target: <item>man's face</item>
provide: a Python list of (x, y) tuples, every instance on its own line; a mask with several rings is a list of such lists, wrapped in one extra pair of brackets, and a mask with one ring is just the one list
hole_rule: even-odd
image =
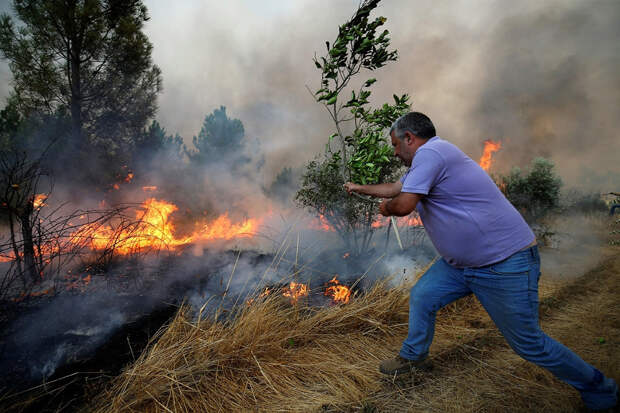
[(409, 132), (405, 132), (405, 136), (402, 140), (398, 139), (392, 131), (391, 135), (391, 140), (394, 151), (394, 156), (398, 157), (402, 161), (404, 165), (410, 167), (414, 156), (417, 149), (424, 143), (422, 139), (418, 138), (414, 135)]

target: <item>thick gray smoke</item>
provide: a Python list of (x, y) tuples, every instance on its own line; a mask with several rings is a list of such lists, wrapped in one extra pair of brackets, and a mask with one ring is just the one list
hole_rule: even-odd
[[(587, 184), (591, 189), (614, 190), (620, 179), (620, 141), (617, 137), (620, 101), (620, 51), (617, 44), (620, 33), (620, 4), (616, 1), (491, 1), (482, 3), (391, 0), (383, 2), (376, 13), (386, 16), (394, 47), (399, 50), (400, 59), (371, 76), (378, 78), (372, 99), (378, 104), (391, 99), (392, 94), (410, 93), (414, 109), (427, 113), (435, 122), (439, 135), (455, 143), (476, 160), (480, 156), (484, 139), (502, 140), (504, 148), (495, 155), (497, 172), (505, 172), (512, 166), (526, 166), (534, 156), (550, 156), (567, 184)], [(213, 215), (224, 211), (254, 217), (267, 213), (272, 206), (262, 191), (284, 167), (298, 168), (321, 151), (333, 127), (327, 112), (312, 99), (305, 86), (316, 89), (320, 76), (312, 62), (313, 53), (324, 54), (324, 40), (334, 40), (339, 25), (352, 15), (358, 1), (299, 0), (294, 2), (235, 0), (224, 2), (186, 1), (174, 3), (161, 0), (145, 0), (152, 18), (145, 29), (154, 46), (153, 59), (162, 69), (165, 89), (159, 100), (158, 119), (169, 134), (179, 132), (189, 147), (207, 114), (224, 104), (230, 117), (243, 121), (247, 139), (258, 142), (266, 160), (264, 167), (250, 165), (234, 177), (221, 165), (182, 176), (165, 168), (153, 169), (146, 184), (160, 188), (152, 196), (183, 204), (205, 204)], [(163, 291), (179, 280), (204, 277), (204, 285), (180, 293), (196, 306), (203, 305), (210, 297), (223, 295), (230, 274), (235, 271), (231, 284), (231, 295), (262, 287), (256, 276), (264, 273), (272, 260), (242, 259), (235, 265), (235, 256), (229, 253), (216, 265), (207, 254), (175, 263), (175, 267), (165, 272), (162, 282), (152, 300), (163, 298)], [(49, 313), (33, 314), (32, 320), (71, 313), (80, 308), (108, 335), (135, 311), (117, 304), (105, 314), (98, 311), (108, 297), (95, 295), (87, 299), (59, 300)], [(331, 262), (309, 247), (301, 255), (305, 261), (321, 262), (332, 273), (339, 272), (354, 279), (372, 263), (358, 263), (359, 268), (348, 268), (337, 249)], [(69, 350), (58, 344), (33, 364), (32, 375), (48, 376)], [(401, 255), (387, 261), (383, 274), (399, 272), (395, 283), (413, 277), (410, 257)], [(70, 326), (60, 323), (49, 328), (50, 336), (57, 331), (90, 338), (86, 323), (77, 322)], [(39, 330), (16, 328), (24, 333), (15, 337), (15, 346), (30, 342)], [(267, 241), (278, 248), (286, 223), (275, 226)], [(7, 97), (8, 71), (2, 66), (0, 94)], [(284, 269), (294, 260), (295, 243), (289, 240)], [(268, 273), (265, 283), (280, 283), (282, 274)], [(302, 245), (311, 245), (324, 235), (303, 237)], [(215, 276), (204, 276), (212, 266), (220, 270)], [(139, 311), (147, 311), (154, 305), (150, 298)], [(420, 261), (422, 266), (432, 259), (431, 255)]]
[[(619, 153), (618, 125), (620, 54), (618, 48), (620, 4), (615, 0), (492, 1), (482, 3), (391, 0), (381, 3), (375, 13), (386, 16), (394, 47), (399, 50), (400, 59), (372, 75), (378, 78), (373, 95), (376, 104), (389, 100), (393, 93), (410, 93), (415, 109), (427, 113), (434, 121), (441, 136), (461, 146), (474, 160), (480, 156), (484, 139), (501, 139), (505, 147), (497, 154), (496, 172), (505, 172), (514, 165), (525, 166), (534, 156), (552, 157), (567, 184), (585, 184), (607, 192), (620, 174), (615, 154)], [(351, 16), (358, 2), (353, 0), (340, 2), (300, 0), (293, 2), (234, 0), (227, 2), (188, 0), (173, 7), (163, 0), (146, 0), (151, 18), (145, 29), (154, 46), (153, 59), (162, 68), (165, 88), (159, 100), (158, 119), (170, 133), (179, 132), (191, 147), (191, 137), (199, 132), (204, 116), (224, 104), (231, 117), (242, 119), (248, 139), (258, 139), (266, 156), (265, 166), (257, 179), (267, 186), (284, 166), (299, 167), (320, 151), (333, 128), (328, 113), (307, 93), (306, 85), (315, 90), (320, 77), (311, 60), (314, 54), (324, 54), (324, 40), (334, 40), (339, 25)], [(8, 86), (10, 78), (5, 62), (0, 71), (3, 86)], [(3, 87), (0, 92), (5, 97), (10, 89)]]
[[(468, 2), (439, 3), (423, 0), (383, 2), (375, 13), (386, 16), (394, 47), (399, 50), (400, 60), (372, 74), (379, 79), (373, 92), (376, 104), (389, 100), (393, 93), (410, 93), (415, 109), (427, 113), (435, 122), (440, 136), (459, 144), (474, 160), (480, 156), (484, 139), (502, 139), (505, 148), (497, 154), (499, 173), (515, 165), (524, 166), (535, 156), (551, 157), (568, 184), (586, 183), (607, 188), (620, 169), (613, 156), (620, 151), (620, 140), (616, 139), (617, 111), (620, 102), (618, 37), (620, 6), (616, 1), (523, 1), (519, 2), (489, 1), (475, 6)], [(161, 97), (159, 116), (167, 130), (179, 132), (187, 140), (198, 130), (204, 115), (223, 103), (232, 115), (245, 123), (247, 136), (259, 139), (267, 157), (264, 182), (268, 183), (285, 166), (298, 167), (321, 150), (332, 127), (328, 113), (311, 98), (304, 85), (315, 88), (320, 77), (311, 60), (314, 53), (324, 54), (324, 40), (334, 40), (338, 25), (350, 16), (358, 2), (307, 1), (254, 3), (241, 0), (230, 2), (187, 2), (173, 9), (160, 0), (146, 1), (153, 18), (146, 29), (155, 46), (154, 59), (164, 72), (165, 90)]]

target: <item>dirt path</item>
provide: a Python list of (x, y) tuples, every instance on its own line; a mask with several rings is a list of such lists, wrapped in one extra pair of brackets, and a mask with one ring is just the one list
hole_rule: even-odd
[[(437, 332), (431, 353), (435, 361), (434, 372), (395, 381), (386, 380), (382, 390), (363, 402), (363, 411), (382, 412), (579, 412), (583, 410), (579, 395), (573, 388), (558, 381), (548, 372), (522, 359), (513, 352), (475, 299), (468, 297), (443, 310), (438, 317)], [(565, 286), (547, 283), (543, 274), (541, 281), (541, 324), (546, 333), (569, 347), (587, 361), (620, 382), (620, 249), (606, 250), (605, 256), (595, 268)]]

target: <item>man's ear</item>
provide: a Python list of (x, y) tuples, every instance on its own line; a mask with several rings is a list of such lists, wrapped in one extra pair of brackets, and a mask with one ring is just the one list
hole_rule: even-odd
[(410, 144), (414, 141), (414, 136), (411, 132), (407, 131), (405, 131), (405, 137), (404, 137), (406, 142), (405, 143), (409, 145)]

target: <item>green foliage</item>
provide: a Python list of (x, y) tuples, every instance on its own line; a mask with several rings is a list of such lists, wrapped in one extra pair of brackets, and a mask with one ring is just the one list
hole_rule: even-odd
[(227, 116), (225, 107), (221, 106), (219, 109), (215, 109), (212, 114), (206, 116), (201, 129), (199, 135), (193, 137), (193, 144), (196, 150), (189, 150), (185, 147), (185, 152), (193, 164), (202, 165), (218, 162), (233, 162), (233, 167), (248, 160), (248, 158), (242, 155), (245, 144), (244, 138), (245, 134), (242, 122), (238, 119), (232, 119)]
[(301, 205), (323, 216), (329, 223), (342, 237), (348, 250), (355, 254), (366, 250), (370, 241), (372, 232), (366, 232), (357, 237), (352, 234), (356, 227), (365, 224), (370, 226), (375, 215), (375, 205), (367, 202), (360, 202), (355, 198), (350, 197), (341, 187), (344, 183), (340, 170), (341, 160), (338, 153), (334, 153), (331, 157), (313, 160), (308, 163), (302, 179), (301, 187), (296, 194), (296, 201)]
[(501, 176), (500, 186), (507, 198), (523, 215), (526, 220), (531, 223), (539, 220), (552, 211), (557, 209), (560, 204), (560, 189), (562, 185), (562, 181), (560, 177), (555, 174), (553, 163), (545, 158), (537, 158), (532, 161), (529, 169), (524, 173), (518, 168), (514, 168), (508, 176)]
[(21, 115), (27, 117), (36, 112), (49, 115), (70, 114), (73, 136), (78, 151), (89, 151), (83, 147), (94, 144), (109, 157), (125, 152), (132, 140), (143, 128), (156, 111), (156, 95), (161, 89), (160, 69), (151, 62), (152, 46), (142, 31), (144, 22), (148, 20), (146, 8), (140, 0), (91, 0), (87, 1), (53, 0), (40, 1), (28, 0), (14, 0), (13, 5), (19, 24), (5, 13), (0, 18), (0, 50), (9, 63), (13, 76), (15, 98)]
[[(296, 200), (300, 205), (325, 216), (339, 231), (345, 241), (353, 244), (354, 252), (359, 253), (368, 248), (372, 234), (371, 224), (377, 212), (375, 208), (356, 198), (349, 197), (343, 191), (342, 186), (347, 180), (362, 184), (372, 184), (392, 181), (401, 164), (392, 156), (392, 147), (384, 138), (385, 130), (400, 116), (408, 112), (410, 108), (407, 95), (395, 96), (392, 104), (385, 103), (377, 109), (370, 106), (371, 86), (376, 83), (376, 78), (369, 77), (358, 82), (356, 89), (350, 84), (362, 70), (374, 71), (397, 59), (397, 50), (389, 50), (390, 39), (388, 30), (379, 31), (386, 21), (385, 17), (370, 18), (370, 12), (378, 6), (379, 0), (368, 0), (363, 2), (350, 20), (340, 26), (334, 43), (326, 42), (326, 55), (314, 58), (315, 65), (321, 72), (320, 88), (314, 94), (315, 99), (324, 106), (332, 118), (336, 131), (329, 137), (324, 155), (310, 162), (302, 179), (302, 188), (297, 192)], [(351, 134), (345, 134), (343, 130), (350, 130)]]
[(162, 155), (177, 161), (181, 162), (183, 157), (183, 141), (180, 135), (176, 134), (175, 136), (167, 135), (165, 130), (157, 121), (153, 120), (151, 124), (146, 130), (136, 138), (134, 145), (134, 153), (132, 157), (134, 162), (144, 163), (151, 162), (156, 158)]

